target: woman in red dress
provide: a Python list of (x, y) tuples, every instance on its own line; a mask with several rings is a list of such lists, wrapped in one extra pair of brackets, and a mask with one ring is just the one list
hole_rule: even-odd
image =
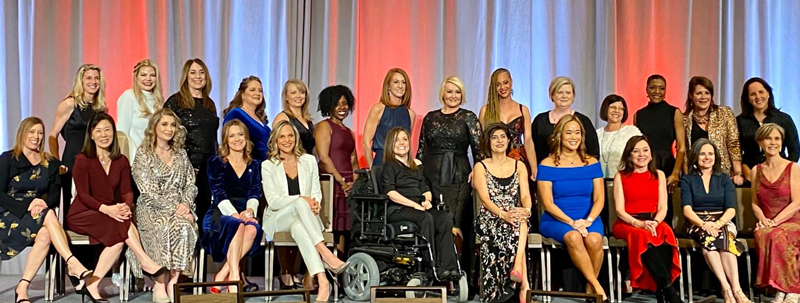
[[(143, 273), (152, 277), (159, 278), (167, 272), (166, 268), (158, 266), (143, 250), (136, 227), (131, 222), (131, 208), (134, 201), (131, 186), (131, 172), (128, 159), (121, 152), (115, 137), (116, 130), (112, 116), (104, 113), (99, 113), (89, 121), (82, 151), (76, 157), (73, 167), (74, 184), (77, 192), (66, 219), (70, 230), (76, 233), (88, 236), (92, 245), (101, 244), (105, 247), (97, 262), (93, 276), (79, 292), (90, 297), (93, 302), (108, 302), (101, 298), (98, 288), (99, 282), (116, 262), (123, 248), (123, 244), (128, 246), (141, 264)], [(154, 288), (154, 302), (168, 302), (163, 279), (158, 279)]]
[(784, 138), (784, 128), (773, 123), (765, 123), (756, 131), (755, 138), (766, 157), (765, 162), (756, 166), (751, 172), (752, 204), (755, 217), (758, 221), (754, 234), (755, 244), (760, 259), (755, 286), (763, 288), (773, 288), (778, 291), (773, 302), (797, 303), (800, 299), (800, 214), (798, 210), (800, 206), (800, 171), (797, 164), (783, 158), (780, 154)]
[(614, 180), (614, 196), (617, 218), (612, 227), (613, 236), (628, 241), (629, 263), (631, 278), (631, 284), (633, 288), (655, 291), (658, 302), (682, 302), (681, 297), (672, 286), (672, 282), (680, 275), (680, 264), (676, 238), (670, 226), (663, 222), (667, 209), (667, 191), (665, 174), (655, 168), (649, 142), (645, 136), (633, 136), (627, 143), (622, 155), (621, 170), (616, 173)]

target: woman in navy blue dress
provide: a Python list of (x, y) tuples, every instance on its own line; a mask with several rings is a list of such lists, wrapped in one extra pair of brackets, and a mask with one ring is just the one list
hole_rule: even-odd
[(226, 110), (223, 111), (224, 118), (223, 123), (226, 123), (234, 119), (238, 119), (245, 125), (248, 130), (253, 147), (251, 154), (252, 158), (259, 161), (263, 161), (267, 158), (267, 154), (269, 150), (267, 142), (270, 136), (270, 129), (265, 111), (265, 107), (262, 84), (261, 80), (255, 76), (250, 76), (243, 79), (239, 86), (236, 94)]
[[(409, 134), (413, 132), (413, 127), (416, 113), (411, 108), (411, 86), (409, 78), (407, 74), (403, 69), (397, 68), (393, 68), (388, 71), (384, 79), (379, 102), (375, 104), (371, 107), (367, 118), (365, 122), (364, 131), (362, 138), (362, 147), (365, 152), (365, 158), (369, 167), (382, 165), (383, 160), (384, 146), (387, 134), (393, 127), (401, 127), (406, 130)], [(374, 159), (372, 156), (374, 151)]]
[[(260, 198), (263, 196), (260, 169), (261, 162), (250, 157), (250, 152), (253, 147), (247, 128), (241, 121), (235, 119), (224, 124), (222, 142), (218, 155), (211, 157), (208, 162), (208, 177), (213, 199), (212, 206), (205, 215), (202, 227), (204, 231), (201, 244), (211, 256), (214, 262), (226, 262), (215, 276), (214, 281), (224, 280), (237, 281), (240, 275), (239, 262), (243, 257), (255, 254), (259, 247), (263, 232), (256, 218)], [(219, 292), (212, 288), (211, 292)]]
[(601, 294), (605, 301), (607, 297), (597, 278), (603, 262), (603, 222), (598, 218), (603, 207), (605, 195), (602, 169), (598, 161), (587, 154), (585, 144), (585, 129), (578, 117), (567, 114), (560, 118), (551, 137), (550, 155), (542, 160), (539, 166), (537, 181), (538, 190), (545, 212), (541, 219), (540, 232), (543, 236), (555, 239), (566, 247), (573, 262), (588, 281), (587, 290), (591, 293)]

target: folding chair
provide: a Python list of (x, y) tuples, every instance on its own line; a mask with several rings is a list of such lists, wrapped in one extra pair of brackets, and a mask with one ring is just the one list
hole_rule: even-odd
[[(613, 179), (606, 179), (606, 196), (607, 220), (606, 231), (608, 238), (609, 247), (615, 249), (615, 267), (616, 277), (615, 281), (612, 285), (616, 284), (616, 290), (612, 290), (612, 292), (616, 291), (616, 297), (619, 302), (622, 302), (622, 291), (623, 283), (620, 263), (621, 259), (621, 254), (623, 250), (627, 249), (628, 245), (627, 241), (623, 239), (619, 239), (611, 236), (612, 227), (617, 218), (614, 196), (614, 186)], [(609, 272), (611, 269), (611, 265), (609, 262)]]

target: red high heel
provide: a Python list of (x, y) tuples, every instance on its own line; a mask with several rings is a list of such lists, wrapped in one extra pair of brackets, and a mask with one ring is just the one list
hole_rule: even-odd
[[(213, 294), (220, 294), (222, 291), (222, 289), (218, 287), (214, 286), (213, 286), (209, 288), (209, 292)], [(224, 280), (222, 280), (223, 282), (228, 281), (228, 280), (227, 276)], [(215, 274), (214, 279), (216, 282), (216, 276)]]
[(523, 281), (523, 277), (521, 272), (514, 270), (512, 270), (510, 274), (510, 278), (513, 282), (520, 283)]

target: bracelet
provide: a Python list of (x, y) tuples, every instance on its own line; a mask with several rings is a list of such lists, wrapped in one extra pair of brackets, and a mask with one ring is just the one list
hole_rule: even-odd
[(594, 219), (589, 216), (589, 218), (588, 216), (585, 220), (589, 222), (589, 223), (593, 223)]

